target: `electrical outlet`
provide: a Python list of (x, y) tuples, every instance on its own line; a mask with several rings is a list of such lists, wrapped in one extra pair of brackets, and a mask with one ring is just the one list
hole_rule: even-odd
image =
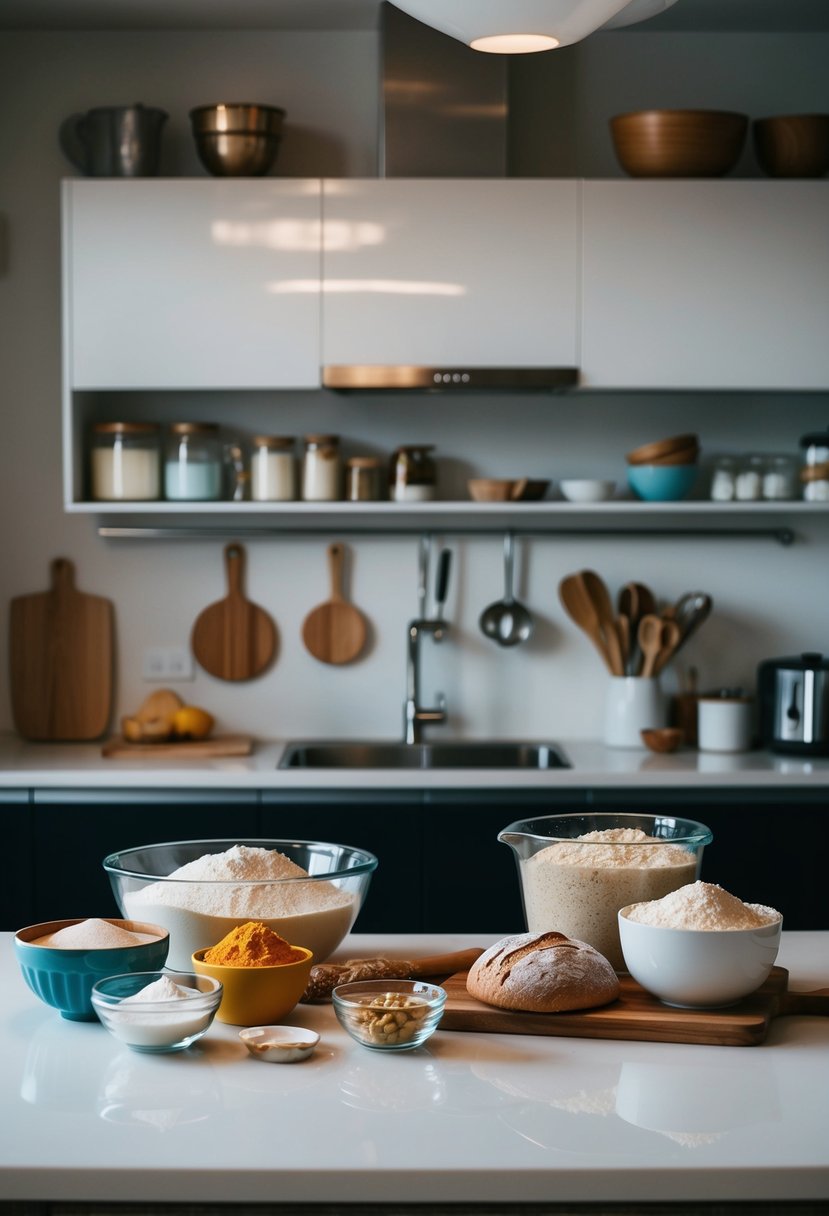
[(194, 680), (194, 669), (193, 660), (188, 648), (176, 646), (146, 647), (143, 655), (142, 672), (144, 680), (162, 682), (167, 680), (184, 681)]

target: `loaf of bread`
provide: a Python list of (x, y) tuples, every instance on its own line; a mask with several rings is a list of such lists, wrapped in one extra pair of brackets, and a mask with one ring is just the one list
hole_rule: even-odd
[(590, 1008), (610, 1002), (618, 996), (620, 987), (617, 975), (608, 960), (589, 944), (568, 938), (559, 932), (527, 933), (502, 939), (487, 949), (475, 962), (468, 973), (467, 990), (474, 997), (488, 1004), (514, 1010), (549, 1013)]

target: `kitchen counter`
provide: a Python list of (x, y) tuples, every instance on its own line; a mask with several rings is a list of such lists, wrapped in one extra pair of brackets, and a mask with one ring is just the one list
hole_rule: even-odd
[(594, 788), (730, 789), (829, 791), (829, 758), (782, 756), (759, 750), (737, 754), (704, 753), (688, 749), (664, 756), (642, 750), (608, 748), (597, 742), (557, 740), (572, 767), (537, 771), (509, 769), (375, 770), (339, 770), (277, 769), (287, 741), (257, 741), (251, 756), (202, 759), (103, 759), (100, 744), (28, 743), (13, 735), (0, 736), (0, 795), (3, 790), (38, 789), (127, 789), (344, 790), (493, 789), (560, 790)]
[[(388, 1056), (361, 1048), (340, 1031), (330, 1006), (299, 1006), (285, 1021), (318, 1029), (322, 1041), (310, 1060), (294, 1066), (273, 1066), (249, 1058), (233, 1027), (215, 1023), (201, 1043), (178, 1055), (152, 1056), (133, 1053), (96, 1023), (71, 1023), (38, 1001), (25, 985), (14, 960), (11, 933), (0, 934), (0, 1058), (4, 1083), (0, 1092), (0, 1197), (20, 1201), (175, 1203), (511, 1203), (684, 1202), (764, 1201), (778, 1215), (788, 1201), (829, 1200), (829, 1020), (802, 1016), (776, 1019), (761, 1047), (732, 1047), (440, 1032), (417, 1051)], [(829, 974), (829, 932), (784, 933), (778, 963), (790, 969), (790, 987), (807, 990), (826, 985)], [(426, 953), (493, 941), (473, 934), (349, 939), (341, 956)]]

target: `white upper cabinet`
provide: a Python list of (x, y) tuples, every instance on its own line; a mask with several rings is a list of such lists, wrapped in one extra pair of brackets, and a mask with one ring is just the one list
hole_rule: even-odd
[(313, 388), (320, 384), (319, 284), (321, 183), (316, 180), (141, 180), (71, 180), (63, 186), (65, 372), (70, 388)]
[(351, 180), (326, 180), (323, 184), (323, 363), (495, 367), (576, 366), (577, 361), (579, 182), (544, 180)]
[(829, 183), (766, 181), (649, 181), (584, 181), (582, 385), (595, 388), (784, 389), (826, 389), (829, 385)]

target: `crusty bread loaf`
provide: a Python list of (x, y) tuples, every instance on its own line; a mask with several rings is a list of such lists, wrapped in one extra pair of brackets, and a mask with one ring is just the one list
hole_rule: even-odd
[(608, 1003), (619, 995), (619, 980), (609, 961), (590, 945), (553, 931), (542, 933), (527, 933), (502, 939), (487, 949), (473, 964), (466, 979), (469, 994), (486, 1003), (509, 1009), (536, 1012), (556, 1012), (588, 1008)]

